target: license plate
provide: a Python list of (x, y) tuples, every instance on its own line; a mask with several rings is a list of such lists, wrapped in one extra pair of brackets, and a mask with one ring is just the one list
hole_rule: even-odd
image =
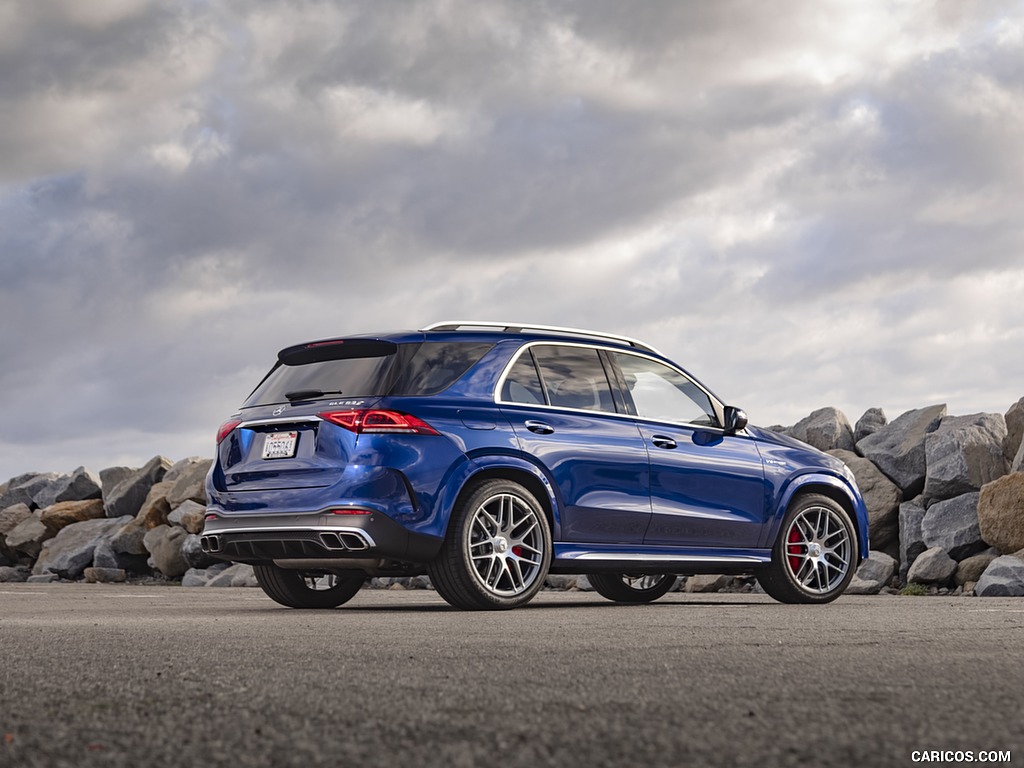
[(267, 459), (289, 458), (295, 456), (298, 432), (279, 432), (266, 435), (263, 447), (262, 458)]

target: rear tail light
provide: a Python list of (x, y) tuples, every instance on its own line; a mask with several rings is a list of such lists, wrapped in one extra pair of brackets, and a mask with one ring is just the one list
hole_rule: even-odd
[(370, 515), (374, 513), (370, 510), (359, 508), (340, 508), (338, 509), (332, 509), (330, 514), (339, 515)]
[(242, 423), (242, 420), (238, 418), (232, 418), (221, 424), (217, 433), (216, 442), (218, 445), (237, 427)]
[(424, 421), (412, 415), (396, 411), (371, 409), (322, 412), (317, 415), (321, 418), (358, 434), (368, 433), (389, 434), (411, 434), (438, 435), (439, 433)]

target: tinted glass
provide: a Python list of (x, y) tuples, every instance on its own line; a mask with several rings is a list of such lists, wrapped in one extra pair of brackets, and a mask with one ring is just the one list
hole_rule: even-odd
[(444, 342), (428, 342), (420, 345), (411, 358), (401, 364), (397, 381), (389, 393), (396, 395), (428, 395), (440, 392), (453, 384), (494, 345), (486, 343)]
[(278, 364), (246, 401), (243, 407), (281, 403), (288, 403), (285, 393), (303, 390), (319, 390), (333, 397), (343, 396), (350, 397), (373, 396), (383, 394), (383, 388), (386, 384), (387, 374), (397, 355), (328, 360), (300, 365), (290, 365)]
[(716, 426), (717, 420), (710, 399), (697, 385), (675, 370), (656, 361), (628, 354), (612, 353), (624, 376), (626, 384), (639, 416), (654, 420)]
[(511, 369), (504, 383), (501, 397), (502, 401), (528, 404), (545, 404), (544, 395), (533, 358), (528, 349), (518, 359)]
[(610, 386), (597, 350), (584, 348), (557, 346), (532, 347), (551, 406), (600, 411), (616, 412)]

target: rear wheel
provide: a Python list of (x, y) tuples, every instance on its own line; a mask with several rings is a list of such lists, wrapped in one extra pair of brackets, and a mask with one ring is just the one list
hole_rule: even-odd
[(510, 609), (525, 604), (541, 589), (552, 558), (552, 541), (546, 517), (536, 498), (520, 484), (507, 480), (488, 480), (463, 495), (453, 511), (446, 539), (439, 554), (428, 569), (431, 580), (438, 593), (451, 605), (466, 610)]
[(350, 600), (360, 589), (366, 578), (363, 573), (329, 574), (284, 569), (271, 565), (254, 565), (256, 580), (265, 593), (273, 600), (288, 607), (321, 609), (336, 607)]
[(626, 603), (644, 603), (654, 601), (669, 592), (675, 585), (677, 576), (665, 574), (633, 575), (629, 574), (587, 574), (590, 583), (599, 594), (610, 600)]
[(783, 521), (779, 535), (773, 547), (771, 564), (755, 576), (763, 589), (772, 597), (784, 603), (825, 603), (836, 599), (847, 587), (855, 572), (856, 540), (853, 525), (848, 514), (842, 506), (830, 498), (819, 494), (806, 494), (794, 500)]

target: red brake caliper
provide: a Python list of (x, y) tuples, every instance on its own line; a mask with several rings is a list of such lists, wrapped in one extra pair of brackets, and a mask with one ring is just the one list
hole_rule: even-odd
[(520, 545), (516, 545), (511, 548), (511, 552), (517, 557), (522, 557), (523, 553), (523, 549)]
[(787, 548), (789, 564), (791, 569), (794, 574), (798, 572), (800, 565), (800, 558), (796, 555), (803, 554), (803, 548), (800, 542), (800, 536), (795, 526), (791, 528), (788, 538), (788, 543)]

